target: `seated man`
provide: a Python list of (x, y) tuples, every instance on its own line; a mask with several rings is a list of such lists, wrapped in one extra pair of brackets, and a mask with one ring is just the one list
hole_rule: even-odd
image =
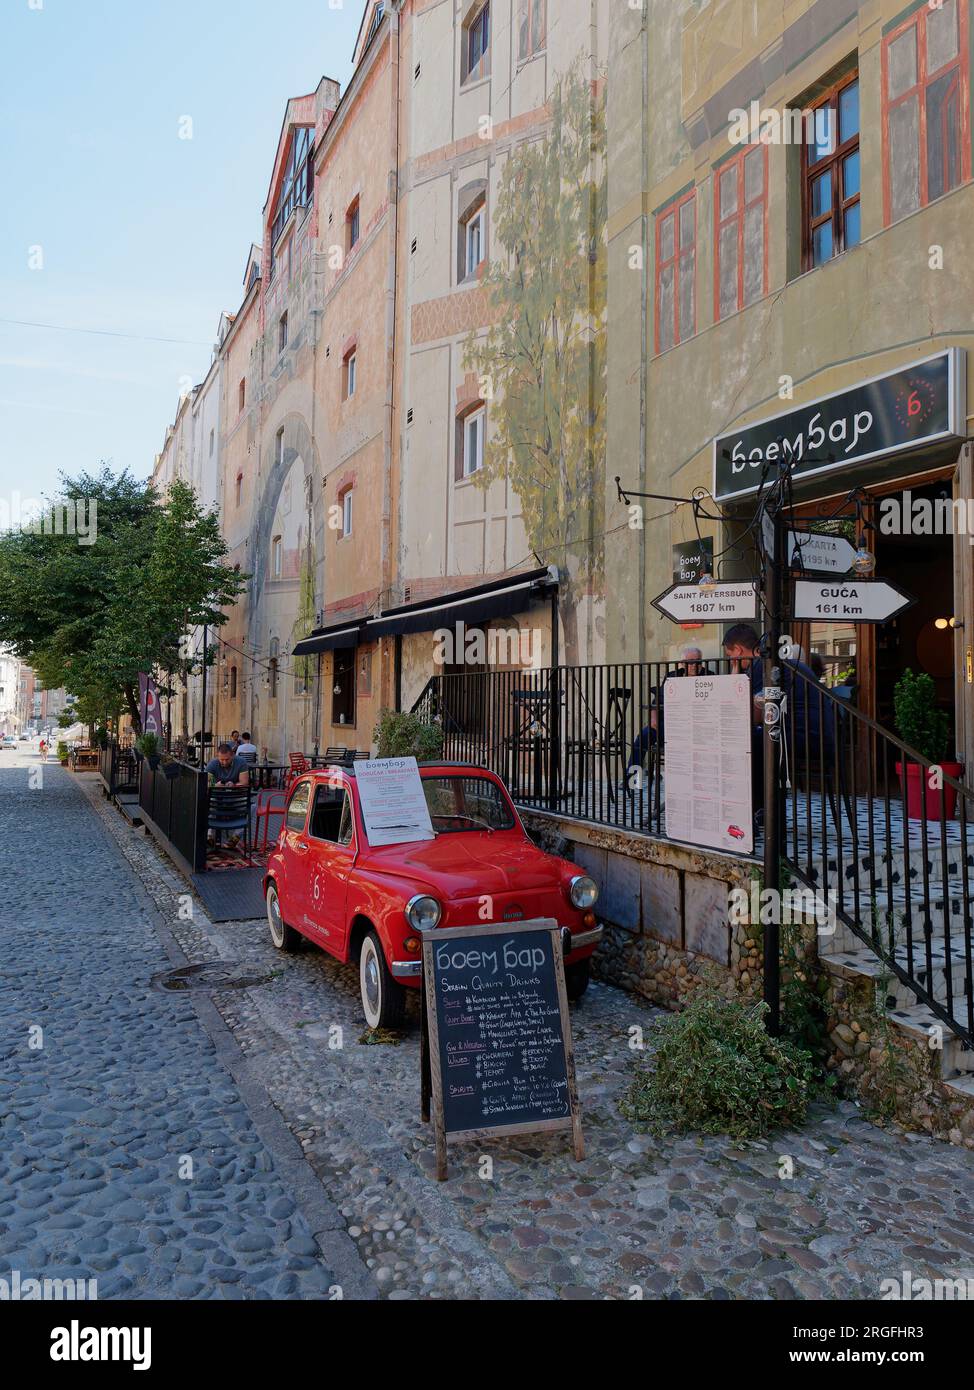
[(244, 788), (248, 786), (250, 781), (249, 764), (238, 755), (230, 743), (224, 741), (218, 747), (216, 756), (205, 767), (210, 780), (210, 785), (229, 786)]
[[(249, 762), (238, 756), (229, 742), (223, 742), (218, 746), (217, 755), (206, 766), (210, 788), (219, 787), (241, 789), (248, 787), (250, 782)], [(210, 828), (208, 836), (211, 843), (219, 843), (221, 832)], [(232, 834), (227, 842), (229, 848), (234, 848), (238, 841), (238, 835)]]
[[(816, 695), (821, 688), (813, 671), (801, 660), (783, 660), (779, 663), (782, 673), (782, 688), (786, 698), (785, 737), (790, 747), (792, 742), (797, 758), (807, 755), (815, 764), (822, 755), (827, 773), (832, 767), (834, 748), (834, 714), (827, 697)], [(753, 704), (752, 747), (752, 785), (753, 807), (756, 816), (764, 811), (764, 699), (765, 679), (758, 632), (749, 624), (738, 624), (729, 629), (724, 638), (724, 648), (735, 669), (749, 674)]]
[(626, 771), (627, 783), (632, 786), (632, 771), (641, 767), (649, 747), (663, 743), (664, 690), (666, 682), (672, 676), (696, 676), (707, 674), (701, 650), (695, 647), (685, 647), (681, 654), (681, 664), (666, 673), (662, 682), (651, 693), (654, 702), (649, 712), (649, 721), (634, 741)]
[(242, 759), (250, 765), (256, 764), (258, 756), (258, 749), (251, 739), (251, 734), (245, 730), (241, 737), (241, 741), (236, 749), (236, 756)]

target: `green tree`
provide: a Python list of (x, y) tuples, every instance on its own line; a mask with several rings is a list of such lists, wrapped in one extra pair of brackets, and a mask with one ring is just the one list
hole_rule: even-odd
[(559, 565), (567, 662), (576, 663), (579, 655), (577, 616), (579, 598), (589, 588), (601, 592), (604, 567), (604, 484), (606, 353), (606, 189), (603, 99), (577, 63), (558, 81), (551, 99), (551, 124), (547, 140), (517, 146), (502, 169), (493, 225), (494, 243), (504, 254), (491, 261), (483, 275), (493, 324), (484, 337), (472, 333), (465, 345), (464, 364), (481, 378), (493, 428), (484, 450), (484, 466), (473, 477), (482, 488), (507, 477), (520, 499), (529, 544), (544, 563)]
[(61, 499), (86, 501), (96, 526), (94, 544), (80, 546), (75, 536), (12, 531), (0, 536), (0, 639), (37, 670), (47, 687), (65, 687), (75, 695), (78, 712), (89, 721), (126, 711), (139, 729), (138, 673), (171, 672), (184, 677), (198, 667), (198, 658), (185, 649), (184, 634), (203, 623), (219, 627), (225, 620), (223, 612), (244, 587), (244, 577), (221, 562), (227, 553), (215, 512), (204, 512), (191, 488), (176, 480), (163, 500), (150, 485), (133, 480), (125, 470), (116, 477), (106, 466), (97, 476), (85, 473), (74, 479), (62, 477)]

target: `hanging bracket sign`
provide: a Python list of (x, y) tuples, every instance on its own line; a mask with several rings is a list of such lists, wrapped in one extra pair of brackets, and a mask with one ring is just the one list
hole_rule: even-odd
[(814, 580), (796, 580), (795, 587), (793, 616), (796, 621), (865, 623), (878, 624), (888, 621), (913, 605), (916, 599), (888, 581), (881, 580), (826, 582)]
[(750, 580), (738, 583), (721, 583), (705, 588), (691, 584), (674, 585), (652, 601), (653, 605), (666, 617), (677, 623), (754, 621), (758, 615), (758, 598), (755, 582)]
[(513, 925), (501, 924), (430, 930), (422, 935), (424, 977), (422, 997), (421, 1062), (422, 1119), (433, 1120), (438, 1180), (447, 1178), (447, 1142), (535, 1132), (571, 1132), (575, 1158), (580, 1161), (584, 1155), (565, 980), (561, 929), (553, 919), (538, 919)]

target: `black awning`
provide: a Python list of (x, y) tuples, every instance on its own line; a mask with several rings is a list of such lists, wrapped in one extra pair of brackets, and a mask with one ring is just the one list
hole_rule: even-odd
[(470, 627), (497, 617), (511, 616), (525, 610), (534, 602), (548, 597), (557, 585), (557, 571), (553, 566), (539, 569), (467, 589), (441, 595), (436, 598), (387, 610), (367, 623), (364, 634), (364, 641), (390, 635), (428, 632), (460, 622)]
[(303, 657), (337, 649), (353, 648), (359, 645), (366, 622), (364, 618), (326, 628), (317, 629), (310, 636), (299, 641), (293, 649), (292, 657)]

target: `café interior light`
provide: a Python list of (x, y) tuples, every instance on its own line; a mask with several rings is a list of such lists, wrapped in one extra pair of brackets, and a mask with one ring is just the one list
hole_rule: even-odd
[(861, 540), (854, 556), (852, 568), (857, 575), (866, 576), (874, 573), (876, 566), (876, 557)]

